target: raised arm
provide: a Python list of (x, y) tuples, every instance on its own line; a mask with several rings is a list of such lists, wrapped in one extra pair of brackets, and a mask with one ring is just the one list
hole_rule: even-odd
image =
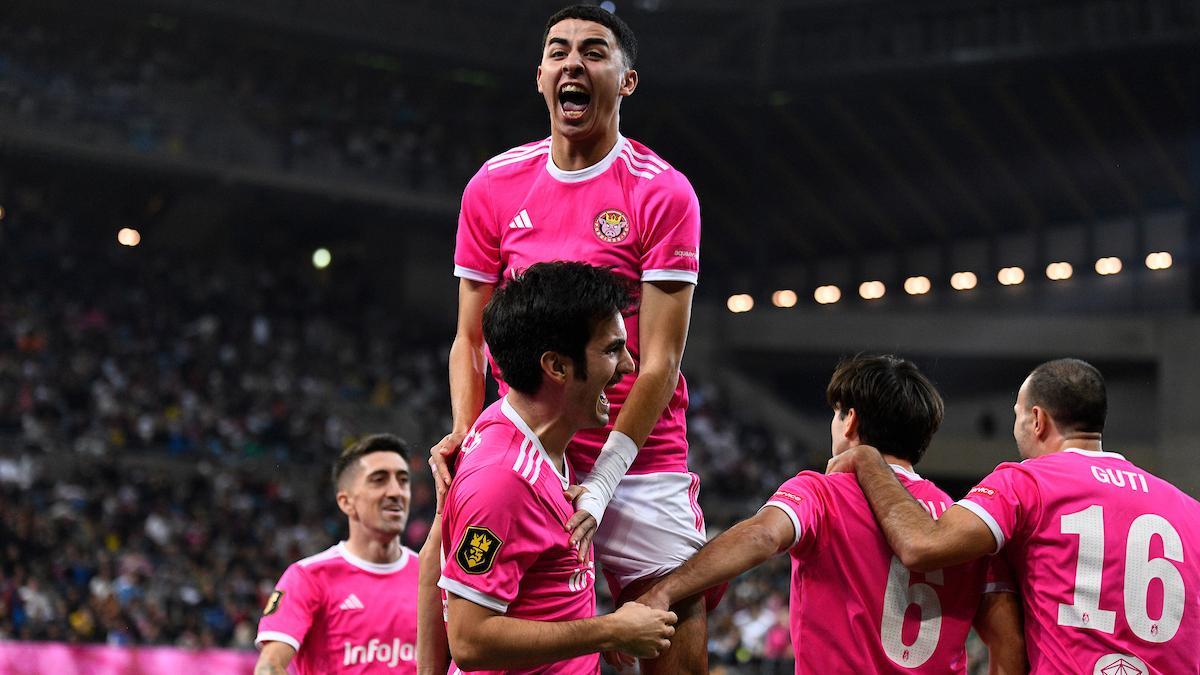
[(443, 604), (437, 582), (441, 574), (441, 514), (437, 513), (433, 519), (427, 539), (420, 552), (419, 561), (417, 636), (417, 657), (418, 675), (445, 675), (449, 667), (449, 647), (443, 615)]
[(854, 472), (861, 488), (890, 546), (905, 567), (917, 571), (925, 572), (974, 560), (996, 551), (996, 541), (990, 529), (980, 518), (963, 507), (954, 505), (936, 521), (897, 480), (894, 472), (875, 448), (868, 446), (858, 446), (831, 459), (826, 473)]
[(677, 385), (688, 332), (694, 285), (683, 281), (643, 282), (639, 314), (639, 365), (635, 381), (591, 474), (583, 484), (586, 490), (578, 499), (577, 506), (580, 511), (568, 524), (581, 551), (586, 549), (615, 489), (668, 405)]
[(254, 675), (285, 675), (288, 667), (296, 652), (293, 647), (283, 642), (275, 641), (268, 641), (263, 644), (263, 647), (255, 666)]
[(679, 568), (666, 577), (637, 601), (654, 608), (664, 609), (679, 601), (693, 596), (744, 573), (791, 546), (796, 540), (795, 527), (790, 519), (781, 509), (768, 505), (752, 517), (737, 524), (707, 544)]
[(451, 593), (449, 597), (449, 643), (456, 665), (464, 670), (509, 670), (547, 664), (601, 651), (617, 651), (641, 658), (654, 658), (668, 647), (676, 617), (672, 612), (652, 609), (637, 603), (627, 603), (612, 614), (582, 620), (557, 622), (524, 620), (508, 617)]

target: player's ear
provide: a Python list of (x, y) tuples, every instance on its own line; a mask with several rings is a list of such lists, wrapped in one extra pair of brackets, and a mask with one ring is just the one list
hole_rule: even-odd
[(843, 434), (846, 439), (854, 439), (858, 437), (858, 419), (856, 410), (852, 407), (847, 409), (844, 418)]
[(354, 513), (354, 506), (349, 494), (344, 490), (339, 489), (336, 496), (336, 500), (339, 508), (346, 516), (353, 517)]
[(1050, 419), (1046, 411), (1038, 406), (1033, 406), (1031, 410), (1033, 422), (1033, 428), (1034, 436), (1039, 439), (1043, 439), (1048, 435), (1050, 428)]
[(540, 93), (544, 93), (541, 81), (542, 69), (539, 65), (536, 70), (535, 80), (537, 91)]
[(622, 96), (630, 96), (634, 91), (638, 83), (638, 74), (636, 70), (629, 68), (625, 70), (622, 77), (622, 81), (619, 93)]
[(544, 374), (548, 376), (555, 382), (561, 384), (566, 382), (569, 374), (569, 359), (557, 352), (551, 351), (546, 351), (541, 358), (541, 367)]

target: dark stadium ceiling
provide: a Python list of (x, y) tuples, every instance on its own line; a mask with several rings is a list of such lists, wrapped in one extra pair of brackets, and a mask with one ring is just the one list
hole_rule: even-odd
[[(706, 269), (733, 273), (918, 246), (1118, 217), (1137, 217), (1159, 209), (1194, 209), (1200, 182), (1200, 0), (1094, 0), (996, 3), (971, 0), (904, 2), (837, 1), (699, 2), (625, 0), (616, 6), (640, 34), (642, 87), (623, 109), (623, 130), (648, 144), (693, 179), (704, 209)], [(430, 77), (467, 73), (482, 94), (504, 102), (506, 94), (521, 121), (498, 131), (494, 147), (480, 150), (478, 160), (546, 132), (531, 81), (542, 20), (561, 3), (458, 1), (385, 3), (363, 0), (133, 0), (116, 4), (236, 23), (263, 32), (319, 37), (320, 48), (385, 50), (427, 70)], [(453, 218), (455, 195), (447, 194), (445, 218)]]

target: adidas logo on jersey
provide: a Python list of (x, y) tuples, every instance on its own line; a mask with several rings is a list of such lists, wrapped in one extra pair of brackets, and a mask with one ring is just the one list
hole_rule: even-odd
[(532, 223), (526, 210), (522, 209), (517, 215), (509, 224), (509, 229), (532, 229), (533, 227)]
[(364, 604), (359, 600), (355, 594), (351, 593), (338, 608), (342, 610), (360, 610), (365, 609)]

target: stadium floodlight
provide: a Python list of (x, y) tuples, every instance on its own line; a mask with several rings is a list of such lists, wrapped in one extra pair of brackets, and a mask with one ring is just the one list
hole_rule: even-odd
[(1046, 269), (1046, 276), (1051, 280), (1058, 281), (1070, 279), (1073, 274), (1073, 266), (1068, 262), (1060, 262), (1050, 263)]
[(1103, 275), (1111, 275), (1119, 273), (1123, 269), (1122, 261), (1117, 257), (1104, 257), (1097, 260), (1095, 264), (1095, 269), (1098, 274)]
[(978, 279), (974, 272), (967, 271), (953, 273), (950, 281), (952, 288), (958, 291), (964, 291), (974, 289), (977, 285)]
[(818, 303), (823, 305), (837, 303), (841, 298), (841, 290), (835, 285), (825, 285), (817, 288), (814, 292), (814, 298)]
[(772, 295), (772, 302), (776, 307), (785, 308), (790, 308), (795, 306), (798, 301), (798, 297), (795, 291), (791, 290), (777, 290)]
[(128, 228), (122, 228), (117, 235), (117, 240), (121, 245), (129, 247), (135, 247), (141, 242), (141, 235), (136, 229)]
[(1007, 286), (1022, 284), (1025, 278), (1025, 274), (1022, 268), (1018, 266), (1001, 268), (998, 273), (997, 278), (1000, 284)]
[(875, 280), (862, 282), (859, 287), (859, 296), (867, 300), (875, 300), (884, 296), (886, 292), (886, 287), (881, 281)]
[(753, 307), (754, 303), (752, 296), (748, 294), (737, 294), (729, 297), (727, 303), (727, 307), (731, 313), (742, 313), (750, 311)]
[(1147, 255), (1145, 261), (1146, 267), (1152, 270), (1164, 270), (1170, 268), (1173, 263), (1172, 255), (1168, 252), (1154, 252)]
[(312, 264), (317, 269), (325, 269), (330, 265), (332, 258), (330, 251), (327, 249), (322, 247), (317, 249), (312, 256)]
[(928, 293), (931, 289), (932, 285), (930, 279), (925, 276), (913, 276), (906, 279), (904, 283), (904, 288), (905, 292), (911, 295), (922, 295)]

